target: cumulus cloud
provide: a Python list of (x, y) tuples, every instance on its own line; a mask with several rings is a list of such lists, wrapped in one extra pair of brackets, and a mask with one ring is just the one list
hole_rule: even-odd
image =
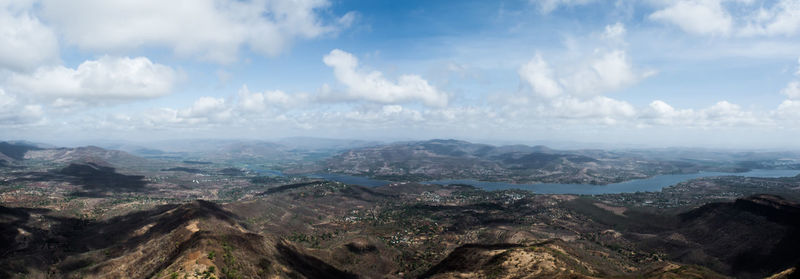
[(725, 101), (721, 101), (700, 112), (705, 120), (710, 121), (717, 125), (731, 126), (736, 125), (750, 125), (758, 123), (760, 120), (755, 117), (752, 112), (745, 111), (738, 105)]
[[(604, 94), (625, 88), (653, 74), (653, 71), (636, 69), (621, 47), (625, 45), (624, 36), (627, 30), (621, 23), (605, 26), (604, 32), (595, 36), (601, 40), (595, 43), (601, 46), (586, 50), (578, 49), (570, 49), (582, 53), (578, 55), (563, 55), (575, 58), (552, 67), (540, 54), (536, 54), (530, 61), (522, 65), (518, 70), (519, 77), (535, 98), (541, 116), (568, 119), (582, 119), (608, 125), (630, 120), (636, 116), (637, 110), (629, 103), (604, 96)], [(510, 102), (518, 105), (527, 104), (528, 100), (519, 97)]]
[(782, 102), (772, 113), (775, 118), (786, 121), (794, 122), (796, 123), (800, 118), (800, 101), (787, 99)]
[(36, 17), (29, 12), (32, 3), (18, 2), (6, 2), (0, 2), (0, 68), (5, 68), (17, 71), (24, 71), (32, 69), (45, 64), (50, 64), (58, 61), (59, 51), (57, 38), (54, 32), (46, 26)]
[(335, 48), (323, 58), (323, 62), (334, 70), (334, 74), (337, 80), (348, 88), (344, 96), (331, 96), (335, 98), (343, 98), (349, 100), (361, 100), (386, 104), (416, 102), (420, 102), (428, 106), (446, 106), (448, 102), (448, 95), (437, 89), (420, 76), (411, 74), (401, 75), (396, 82), (386, 79), (381, 72), (361, 69), (357, 58), (351, 54)]
[(746, 24), (741, 30), (740, 35), (748, 36), (757, 35), (765, 35), (769, 36), (778, 35), (792, 35), (797, 34), (800, 29), (800, 1), (794, 0), (780, 0), (767, 9), (762, 7), (756, 12), (746, 18)]
[[(788, 120), (792, 120), (796, 121), (797, 118), (800, 117), (800, 81), (794, 80), (789, 82), (780, 92), (783, 96), (784, 94), (787, 98), (771, 113), (775, 116), (781, 119)], [(793, 74), (796, 76), (800, 76), (800, 59), (798, 59), (798, 70)]]
[(652, 75), (651, 71), (636, 72), (627, 56), (626, 52), (622, 50), (613, 50), (591, 60), (586, 67), (582, 69), (570, 76), (563, 77), (561, 83), (576, 94), (583, 95), (596, 95), (603, 92), (614, 91), (626, 87), (635, 83), (641, 79)]
[(306, 94), (289, 94), (279, 90), (275, 90), (260, 92), (251, 92), (245, 84), (238, 92), (238, 97), (237, 104), (240, 109), (245, 112), (256, 113), (261, 113), (268, 112), (271, 110), (281, 110), (301, 105), (309, 99)]
[[(605, 31), (598, 36), (603, 41), (595, 43), (602, 46), (583, 51), (583, 55), (574, 55), (584, 49), (576, 48), (570, 49), (572, 55), (559, 55), (574, 58), (552, 66), (539, 54), (518, 69), (519, 76), (535, 98), (533, 102), (525, 99), (516, 98), (511, 102), (524, 106), (534, 105), (536, 116), (545, 119), (579, 120), (584, 122), (608, 125), (661, 126), (694, 127), (702, 128), (762, 125), (771, 125), (772, 121), (769, 117), (744, 110), (738, 105), (725, 101), (721, 101), (703, 109), (676, 109), (664, 101), (658, 100), (652, 101), (647, 107), (637, 108), (628, 102), (607, 97), (605, 94), (624, 89), (655, 73), (651, 70), (646, 70), (635, 67), (624, 49), (625, 44), (624, 37), (627, 30), (620, 24), (606, 26)], [(788, 96), (800, 96), (800, 85), (791, 83), (783, 93)], [(604, 42), (611, 47), (602, 47)], [(511, 119), (521, 117), (511, 115)]]
[(246, 47), (258, 53), (271, 56), (283, 52), (295, 39), (308, 39), (334, 33), (355, 21), (355, 13), (349, 13), (327, 24), (319, 12), (330, 5), (326, 0), (223, 1), (213, 0), (187, 0), (169, 1), (147, 0), (125, 1), (83, 0), (73, 1), (41, 0), (42, 15), (63, 37), (67, 43), (87, 50), (104, 51), (117, 51), (145, 47), (164, 47), (172, 49), (178, 55), (197, 57), (215, 62), (228, 63), (237, 59), (239, 49)]
[(666, 7), (653, 13), (648, 17), (652, 20), (660, 21), (676, 25), (686, 32), (701, 35), (728, 35), (733, 27), (733, 20), (731, 16), (722, 5), (721, 0), (681, 0), (672, 2)]
[(232, 125), (243, 122), (245, 126), (250, 126), (267, 120), (272, 121), (287, 121), (288, 118), (285, 113), (303, 106), (308, 99), (307, 94), (291, 94), (278, 90), (258, 92), (251, 92), (247, 86), (243, 85), (239, 90), (235, 97), (225, 98), (206, 96), (199, 97), (186, 107), (182, 108), (171, 108), (167, 107), (148, 110), (143, 114), (126, 118), (133, 119), (142, 119), (141, 123), (134, 123), (134, 125), (141, 125), (152, 128), (164, 127), (177, 128), (202, 128), (206, 126)]
[(568, 96), (584, 98), (589, 98), (624, 88), (634, 84), (639, 81), (654, 74), (653, 70), (646, 70), (636, 69), (628, 57), (626, 51), (617, 47), (624, 44), (625, 27), (619, 23), (606, 26), (605, 31), (598, 37), (602, 38), (602, 44), (610, 44), (611, 48), (597, 48), (586, 50), (584, 55), (573, 61), (566, 61), (557, 68), (551, 67), (539, 53), (527, 63), (522, 65), (518, 71), (521, 80), (530, 86), (532, 92), (537, 96), (549, 99), (559, 96)]
[(782, 94), (787, 96), (790, 99), (795, 100), (800, 99), (800, 82), (796, 81), (792, 81), (783, 89), (781, 91)]
[(153, 98), (168, 94), (178, 79), (178, 75), (175, 70), (167, 66), (151, 62), (148, 58), (142, 57), (133, 58), (105, 56), (97, 60), (87, 60), (74, 69), (62, 66), (50, 66), (42, 67), (31, 73), (14, 73), (7, 81), (8, 89), (20, 94), (24, 94), (47, 99), (60, 99), (60, 102), (79, 101), (88, 103)]
[(177, 116), (183, 118), (207, 121), (223, 121), (229, 119), (231, 115), (230, 107), (226, 103), (225, 99), (221, 98), (205, 97), (200, 97), (188, 108), (177, 111)]
[(149, 109), (143, 113), (131, 115), (116, 115), (120, 121), (130, 125), (142, 128), (157, 129), (169, 129), (178, 128), (201, 129), (230, 122), (235, 120), (235, 112), (227, 101), (223, 98), (218, 98), (203, 96), (195, 100), (190, 106), (181, 109), (169, 108), (157, 108)]
[(533, 93), (544, 98), (552, 98), (562, 94), (562, 87), (555, 79), (553, 71), (546, 61), (545, 62), (539, 53), (532, 60), (522, 66), (518, 71), (518, 73), (521, 79), (531, 86)]
[(727, 101), (720, 101), (706, 108), (700, 109), (676, 109), (662, 100), (655, 100), (649, 104), (649, 106), (641, 111), (638, 117), (644, 124), (653, 125), (703, 128), (716, 127), (733, 127), (742, 126), (771, 125), (773, 121), (764, 115), (758, 115), (753, 112), (744, 110), (739, 105), (731, 103)]
[[(501, 131), (528, 131), (534, 127), (577, 129), (589, 127), (603, 129), (658, 126), (689, 127), (750, 127), (754, 125), (771, 125), (772, 121), (796, 121), (800, 116), (800, 82), (792, 81), (780, 92), (788, 98), (776, 110), (763, 114), (747, 110), (734, 103), (723, 101), (708, 106), (689, 109), (676, 108), (664, 101), (656, 100), (645, 106), (636, 106), (626, 101), (608, 97), (651, 76), (655, 72), (634, 63), (637, 57), (627, 51), (625, 25), (616, 22), (578, 41), (563, 51), (539, 51), (529, 61), (521, 61), (517, 72), (522, 88), (500, 105), (477, 105), (451, 104), (451, 97), (417, 74), (387, 76), (364, 65), (352, 54), (336, 49), (324, 56), (322, 62), (331, 68), (338, 84), (323, 85), (319, 96), (275, 90), (250, 91), (246, 86), (226, 97), (213, 96), (195, 97), (182, 105), (138, 111), (118, 111), (93, 120), (94, 112), (61, 121), (57, 125), (77, 123), (90, 128), (116, 126), (132, 130), (152, 129), (170, 131), (175, 128), (216, 132), (227, 129), (268, 130), (280, 126), (326, 132), (339, 131), (393, 131), (469, 131), (468, 135)], [(86, 50), (116, 53), (132, 49), (166, 48), (180, 55), (222, 62), (235, 61), (238, 51), (248, 48), (264, 55), (274, 55), (286, 49), (293, 41), (333, 34), (357, 21), (359, 16), (353, 12), (337, 18), (323, 20), (328, 1), (241, 1), (215, 2), (211, 0), (158, 2), (118, 2), (119, 7), (100, 1), (79, 0), (70, 5), (96, 8), (96, 12), (80, 14), (63, 2), (43, 0), (40, 13), (33, 15), (30, 5), (6, 9), (0, 19), (0, 54), (0, 67), (12, 69), (0, 90), (0, 126), (22, 126), (42, 122), (46, 111), (95, 103), (156, 98), (170, 93), (181, 76), (176, 70), (143, 57), (134, 58), (109, 56), (87, 61), (75, 67), (57, 66), (58, 48), (54, 33), (42, 23), (51, 24), (64, 43)], [(786, 0), (762, 9), (763, 18), (737, 18), (725, 9), (725, 1), (664, 1), (663, 8), (649, 16), (652, 20), (675, 25), (694, 34), (744, 36), (794, 34), (791, 18)], [(591, 1), (551, 0), (536, 2), (545, 13), (564, 6), (584, 4)], [(446, 65), (448, 71), (463, 73), (471, 69), (452, 61)], [(19, 45), (46, 46), (50, 40), (55, 50), (22, 49)], [(216, 72), (220, 83), (232, 81), (230, 73), (220, 70)], [(708, 17), (712, 21), (706, 26), (694, 26), (696, 17)], [(702, 5), (694, 14), (678, 14), (679, 9)], [(17, 25), (15, 33), (2, 29), (13, 24)], [(39, 58), (22, 57), (29, 50)], [(335, 101), (335, 106), (314, 101)]]
[(641, 112), (639, 116), (645, 123), (659, 125), (680, 125), (686, 123), (691, 123), (691, 122), (695, 116), (695, 111), (688, 109), (680, 110), (676, 109), (667, 103), (661, 100), (654, 100), (645, 108)]
[(726, 36), (731, 35), (744, 37), (761, 36), (789, 36), (797, 34), (800, 29), (800, 0), (759, 1), (715, 0), (681, 0), (677, 1), (662, 1), (665, 5), (650, 15), (649, 19), (674, 25), (688, 33), (699, 35), (717, 35)]
[(633, 106), (626, 102), (602, 96), (598, 96), (585, 100), (570, 97), (555, 100), (552, 105), (557, 117), (566, 118), (599, 118), (605, 121), (608, 119), (629, 118), (635, 115), (636, 111)]
[(0, 126), (10, 126), (29, 125), (41, 121), (44, 117), (43, 108), (39, 105), (26, 104), (22, 102), (15, 96), (7, 93), (2, 89), (0, 89)]

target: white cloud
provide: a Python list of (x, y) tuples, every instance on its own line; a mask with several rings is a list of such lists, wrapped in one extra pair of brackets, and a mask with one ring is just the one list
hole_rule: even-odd
[(0, 126), (8, 126), (29, 125), (41, 121), (45, 117), (41, 106), (39, 105), (24, 104), (16, 97), (7, 93), (2, 89), (0, 89)]
[(350, 11), (338, 19), (338, 24), (343, 28), (348, 28), (354, 24), (358, 19), (360, 17), (358, 12), (352, 11)]
[(7, 81), (8, 89), (18, 93), (43, 98), (74, 100), (90, 103), (125, 100), (153, 98), (168, 94), (178, 79), (176, 71), (167, 66), (154, 63), (144, 57), (133, 58), (105, 56), (97, 60), (87, 60), (74, 69), (61, 66), (48, 66), (40, 68), (30, 74), (20, 73), (14, 73)]
[(530, 0), (530, 2), (538, 5), (541, 12), (546, 14), (551, 12), (561, 6), (571, 6), (584, 5), (595, 1), (593, 0)]
[(562, 93), (561, 85), (555, 80), (553, 71), (547, 63), (547, 62), (543, 60), (540, 54), (537, 54), (532, 60), (522, 66), (518, 71), (520, 78), (531, 86), (533, 93), (541, 97), (548, 98), (556, 97)]
[(338, 81), (347, 87), (346, 96), (335, 96), (350, 100), (362, 100), (386, 104), (416, 102), (420, 102), (428, 106), (446, 106), (448, 102), (447, 94), (438, 90), (419, 75), (401, 75), (396, 82), (386, 79), (380, 71), (365, 71), (359, 67), (357, 58), (351, 54), (336, 48), (323, 58), (323, 62), (334, 70), (334, 74)]
[(58, 61), (59, 51), (57, 38), (53, 31), (47, 27), (28, 11), (30, 7), (30, 3), (18, 2), (11, 3), (5, 2), (0, 4), (0, 68), (7, 68), (16, 71), (30, 70), (39, 66), (46, 64), (50, 64)]
[(720, 35), (724, 36), (733, 35), (742, 37), (763, 36), (791, 36), (800, 32), (800, 1), (794, 0), (760, 1), (718, 0), (679, 0), (677, 1), (660, 1), (661, 8), (650, 15), (649, 19), (675, 25), (688, 33), (699, 35)]
[[(519, 68), (518, 73), (522, 81), (529, 85), (535, 95), (549, 99), (559, 96), (569, 96), (583, 98), (591, 98), (609, 92), (613, 92), (632, 85), (641, 80), (654, 74), (654, 71), (636, 69), (628, 57), (625, 50), (614, 47), (609, 49), (597, 48), (588, 50), (576, 49), (571, 51), (581, 53), (577, 55), (561, 55), (565, 57), (575, 56), (576, 58), (569, 61), (564, 61), (555, 68), (550, 66), (543, 58), (541, 54), (537, 54), (534, 58)], [(613, 46), (624, 45), (625, 27), (618, 23), (606, 26), (604, 33), (600, 36), (603, 40), (600, 44), (609, 44)]]
[[(624, 101), (616, 100), (602, 95), (633, 85), (642, 79), (652, 75), (653, 71), (644, 71), (635, 69), (624, 50), (615, 47), (625, 45), (624, 38), (626, 31), (622, 24), (607, 25), (603, 33), (598, 36), (601, 40), (598, 45), (611, 45), (611, 48), (597, 48), (586, 50), (579, 48), (570, 48), (571, 55), (562, 55), (562, 57), (573, 57), (572, 60), (564, 61), (555, 67), (549, 66), (540, 53), (518, 69), (519, 78), (530, 88), (530, 92), (537, 98), (538, 110), (544, 117), (571, 119), (580, 119), (610, 125), (629, 120), (636, 116), (637, 111), (632, 105)], [(526, 106), (530, 101), (518, 97), (508, 101), (514, 106)]]
[(330, 122), (341, 122), (337, 125), (357, 123), (363, 127), (373, 129), (377, 127), (386, 126), (398, 127), (402, 126), (413, 125), (426, 120), (423, 115), (423, 112), (417, 110), (406, 108), (400, 105), (384, 105), (379, 107), (355, 109), (344, 112), (337, 112), (314, 116), (317, 120), (315, 124), (319, 124), (324, 123), (336, 125)]
[[(774, 117), (782, 120), (792, 122), (793, 125), (797, 123), (798, 119), (800, 119), (800, 81), (796, 80), (792, 80), (779, 92), (787, 97), (776, 109), (771, 112)], [(798, 59), (798, 70), (794, 73), (796, 76), (800, 76), (800, 59)]]
[(296, 106), (302, 105), (309, 98), (304, 94), (289, 94), (280, 90), (276, 90), (260, 92), (251, 92), (246, 85), (243, 85), (241, 89), (239, 90), (237, 104), (240, 109), (246, 112), (259, 113), (267, 112), (270, 110), (290, 108)]
[(659, 100), (653, 100), (648, 106), (648, 107), (642, 110), (639, 117), (647, 124), (668, 125), (666, 126), (675, 125), (682, 125), (691, 123), (695, 117), (695, 112), (689, 109), (679, 110), (675, 108), (663, 101)]
[(199, 119), (220, 121), (230, 118), (230, 110), (225, 100), (221, 98), (205, 97), (199, 97), (189, 108), (178, 111), (177, 115), (182, 118)]
[(743, 110), (739, 105), (731, 103), (727, 101), (720, 101), (707, 108), (697, 110), (691, 109), (676, 109), (660, 99), (650, 103), (648, 107), (640, 112), (639, 119), (645, 124), (665, 126), (672, 126), (688, 128), (733, 127), (749, 127), (761, 125), (771, 125), (773, 121), (767, 115), (758, 115), (750, 111)]
[(183, 109), (163, 108), (150, 109), (142, 113), (133, 116), (117, 115), (117, 119), (127, 119), (127, 124), (141, 128), (160, 129), (186, 128), (193, 129), (200, 129), (207, 128), (206, 124), (212, 126), (235, 120), (235, 113), (226, 101), (222, 98), (217, 98), (204, 96), (197, 99), (188, 107)]
[(296, 39), (307, 39), (337, 32), (342, 27), (353, 23), (356, 14), (349, 13), (332, 24), (326, 24), (320, 16), (320, 11), (330, 5), (326, 0), (223, 1), (211, 0), (184, 0), (168, 1), (148, 0), (124, 1), (80, 0), (76, 1), (42, 0), (42, 15), (63, 37), (67, 43), (84, 49), (108, 52), (127, 50), (142, 47), (165, 47), (173, 50), (176, 54), (224, 63), (236, 61), (240, 48), (247, 47), (258, 53), (271, 56), (282, 52)]
[(701, 112), (705, 119), (705, 120), (710, 121), (717, 125), (725, 125), (730, 126), (734, 125), (751, 124), (758, 122), (752, 114), (751, 112), (743, 111), (740, 106), (726, 101), (720, 101)]
[(557, 99), (552, 104), (552, 112), (556, 117), (565, 118), (597, 118), (612, 125), (618, 119), (628, 119), (636, 115), (636, 109), (629, 103), (602, 96), (598, 96), (586, 100), (570, 97)]
[(756, 12), (748, 17), (749, 20), (739, 34), (745, 36), (762, 35), (772, 36), (775, 35), (784, 35), (788, 36), (797, 34), (800, 29), (800, 1), (794, 0), (780, 0), (768, 9), (761, 8)]
[(631, 85), (637, 82), (641, 79), (652, 75), (652, 71), (645, 71), (640, 73), (636, 73), (624, 50), (613, 50), (593, 59), (582, 69), (570, 76), (563, 77), (561, 83), (577, 95), (590, 96), (596, 95), (605, 92), (618, 90)]
[(145, 113), (128, 118), (141, 121), (133, 125), (143, 125), (150, 128), (195, 128), (200, 129), (208, 127), (218, 127), (223, 124), (229, 126), (240, 124), (247, 126), (252, 126), (256, 124), (262, 124), (266, 121), (287, 121), (288, 119), (285, 113), (294, 110), (293, 112), (304, 113), (298, 109), (302, 107), (308, 99), (307, 94), (289, 94), (279, 90), (259, 92), (251, 92), (246, 85), (243, 85), (235, 98), (222, 98), (207, 96), (197, 98), (186, 108), (162, 108), (149, 110)]
[(721, 0), (680, 0), (671, 2), (669, 6), (655, 12), (648, 17), (652, 20), (660, 21), (676, 25), (686, 32), (701, 35), (728, 35), (733, 27), (733, 20), (731, 16), (722, 5)]
[(794, 100), (800, 99), (800, 82), (796, 81), (792, 81), (783, 89), (781, 90), (781, 94), (786, 95), (789, 99)]
[(606, 40), (612, 42), (620, 43), (624, 43), (624, 38), (627, 32), (626, 27), (620, 22), (618, 22), (613, 25), (607, 25), (604, 32), (601, 37)]
[[(772, 125), (773, 120), (766, 116), (742, 109), (739, 105), (724, 101), (718, 102), (709, 107), (701, 109), (676, 109), (662, 100), (655, 100), (645, 107), (638, 109), (628, 102), (607, 97), (604, 94), (626, 88), (655, 73), (651, 70), (642, 70), (635, 67), (621, 46), (625, 46), (624, 36), (626, 32), (622, 24), (608, 25), (599, 37), (604, 41), (593, 44), (602, 46), (587, 50), (584, 46), (587, 42), (575, 43), (568, 49), (569, 55), (555, 55), (562, 58), (559, 64), (551, 67), (539, 53), (528, 63), (521, 66), (518, 72), (521, 80), (526, 84), (537, 99), (532, 102), (524, 97), (517, 97), (510, 101), (514, 110), (520, 110), (524, 107), (529, 107), (534, 114), (506, 114), (509, 122), (523, 118), (534, 118), (549, 119), (553, 121), (564, 121), (571, 125), (576, 124), (570, 121), (577, 120), (587, 123), (614, 125), (694, 127), (700, 128)], [(783, 93), (792, 96), (799, 90), (791, 84)], [(612, 47), (602, 48), (603, 43)], [(566, 61), (562, 57), (571, 57)]]
[(784, 100), (772, 113), (775, 118), (786, 121), (794, 122), (796, 123), (800, 118), (800, 101), (794, 100)]

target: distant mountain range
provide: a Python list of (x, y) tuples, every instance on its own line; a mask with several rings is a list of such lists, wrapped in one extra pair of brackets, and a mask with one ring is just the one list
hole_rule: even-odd
[(647, 153), (628, 151), (579, 150), (555, 150), (542, 146), (511, 145), (507, 146), (494, 146), (455, 140), (430, 140), (415, 142), (405, 142), (351, 149), (322, 161), (313, 168), (295, 171), (300, 172), (327, 172), (405, 181), (416, 181), (442, 179), (474, 179), (490, 181), (505, 181), (519, 183), (548, 183), (605, 184), (647, 177), (659, 174), (689, 173), (705, 170), (746, 171), (747, 167), (733, 162), (704, 161), (679, 158), (660, 159), (655, 152)]
[(343, 150), (380, 144), (379, 142), (369, 141), (315, 138), (305, 137), (294, 137), (274, 141), (256, 140), (204, 139), (170, 140), (144, 143), (107, 143), (99, 145), (105, 148), (120, 150), (136, 155), (152, 158), (187, 159), (205, 161), (239, 163), (269, 163), (308, 162), (331, 156)]
[[(454, 178), (532, 182), (605, 183), (663, 173), (745, 169), (753, 167), (796, 168), (794, 153), (726, 153), (672, 150), (556, 150), (541, 146), (495, 146), (455, 140), (435, 140), (384, 144), (343, 142), (327, 144), (297, 140), (295, 145), (257, 141), (193, 142), (213, 149), (204, 153), (149, 150), (147, 157), (95, 146), (62, 148), (23, 142), (0, 142), (0, 268), (0, 278), (409, 278), (726, 278), (730, 276), (742, 278), (792, 278), (800, 266), (800, 208), (797, 191), (800, 177), (754, 178), (727, 176), (694, 180), (657, 191), (590, 196), (537, 194), (521, 190), (485, 191), (471, 186), (397, 182), (374, 188), (305, 177), (263, 176), (229, 164), (276, 161), (297, 172), (335, 172), (403, 180)], [(213, 162), (194, 159), (203, 154)], [(160, 158), (165, 154), (178, 160)]]
[(775, 168), (800, 169), (800, 154), (791, 152), (730, 152), (700, 149), (592, 150), (556, 150), (543, 146), (510, 145), (498, 146), (455, 140), (435, 140), (391, 143), (387, 144), (367, 141), (307, 138), (289, 138), (275, 142), (252, 140), (190, 140), (157, 142), (150, 146), (122, 144), (105, 146), (114, 150), (93, 146), (70, 148), (61, 148), (26, 142), (0, 142), (0, 164), (9, 164), (23, 160), (38, 160), (58, 164), (73, 162), (91, 162), (119, 167), (130, 166), (157, 170), (158, 159), (182, 160), (236, 164), (266, 164), (279, 167), (291, 174), (336, 173), (401, 181), (417, 181), (447, 179), (471, 179), (520, 183), (554, 183), (605, 184), (644, 178), (659, 174), (692, 173), (700, 171), (716, 171), (739, 172), (751, 169), (770, 169)]

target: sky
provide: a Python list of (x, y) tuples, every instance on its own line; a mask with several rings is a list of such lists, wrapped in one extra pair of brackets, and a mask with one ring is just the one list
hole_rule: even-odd
[(800, 149), (800, 25), (800, 0), (649, 0), (629, 1), (589, 0), (469, 1), (217, 0), (72, 0), (0, 0), (0, 139), (20, 139), (53, 143), (96, 140), (143, 141), (196, 138), (245, 139), (274, 139), (300, 136), (376, 140), (404, 140), (451, 138), (487, 142), (538, 144), (566, 142), (602, 146), (761, 148)]

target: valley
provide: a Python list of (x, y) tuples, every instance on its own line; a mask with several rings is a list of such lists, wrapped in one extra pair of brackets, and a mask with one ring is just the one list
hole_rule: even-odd
[[(222, 157), (184, 153), (178, 158), (135, 154), (96, 147), (62, 148), (4, 142), (0, 182), (0, 238), (4, 244), (0, 258), (0, 277), (17, 278), (406, 278), (520, 278), (760, 278), (774, 275), (790, 278), (800, 263), (800, 222), (800, 177), (745, 177), (732, 175), (697, 178), (666, 187), (659, 191), (588, 195), (564, 194), (541, 194), (519, 189), (488, 190), (465, 184), (420, 184), (421, 179), (444, 178), (481, 179), (503, 181), (539, 181), (535, 173), (549, 172), (553, 180), (573, 183), (577, 164), (597, 182), (625, 180), (667, 173), (685, 173), (706, 170), (792, 169), (797, 166), (785, 163), (792, 154), (753, 154), (738, 161), (723, 157), (700, 161), (690, 158), (660, 158), (637, 151), (545, 151), (554, 153), (546, 163), (513, 167), (488, 155), (464, 155), (507, 149), (516, 150), (500, 158), (532, 158), (545, 148), (476, 146), (463, 142), (437, 140), (407, 144), (387, 158), (359, 157), (366, 150), (396, 149), (396, 143), (374, 147), (343, 147), (320, 159), (302, 154), (313, 151), (293, 150), (297, 155), (261, 160), (250, 151)], [(387, 185), (375, 186), (348, 184), (307, 175), (342, 159), (338, 166), (364, 170), (356, 174), (392, 180)], [(382, 170), (401, 169), (413, 164), (415, 170), (443, 170), (443, 176), (413, 171), (394, 177), (381, 175)], [(495, 164), (491, 175), (474, 176), (487, 162)], [(599, 179), (611, 173), (625, 173), (627, 178)], [(330, 173), (354, 173), (349, 170), (332, 168)], [(421, 150), (405, 150), (409, 145), (426, 146)], [(458, 152), (469, 148), (486, 151)], [(639, 168), (635, 162), (649, 161)], [(508, 170), (509, 177), (498, 176)], [(377, 172), (370, 166), (381, 165)]]

